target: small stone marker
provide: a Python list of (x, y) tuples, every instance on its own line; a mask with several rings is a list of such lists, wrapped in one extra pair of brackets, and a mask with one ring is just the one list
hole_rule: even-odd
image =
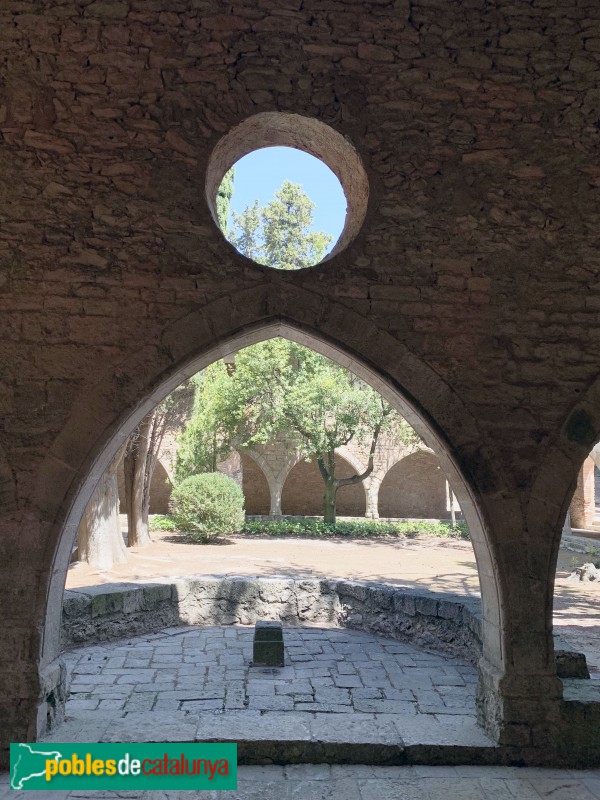
[(279, 621), (257, 621), (255, 625), (255, 630), (253, 646), (253, 666), (280, 667), (284, 667), (284, 649), (282, 623)]

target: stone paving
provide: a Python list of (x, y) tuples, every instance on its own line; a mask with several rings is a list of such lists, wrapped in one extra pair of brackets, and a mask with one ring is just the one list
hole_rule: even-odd
[[(426, 740), (493, 747), (474, 722), (475, 669), (457, 660), (420, 650), (406, 644), (360, 632), (325, 628), (285, 628), (286, 666), (278, 670), (250, 667), (253, 627), (174, 628), (113, 643), (86, 647), (66, 653), (70, 675), (70, 695), (67, 705), (67, 719), (48, 738), (57, 741), (184, 741), (238, 738), (240, 733), (257, 738), (302, 739), (301, 748), (332, 734), (346, 742), (372, 740), (375, 754), (389, 742), (417, 743)], [(237, 792), (130, 791), (126, 792), (36, 792), (30, 800), (74, 800), (116, 798), (131, 800), (187, 800), (194, 798), (245, 800), (541, 800), (600, 800), (600, 771), (584, 772), (492, 766), (374, 766), (363, 764), (300, 763), (286, 766), (240, 766)], [(0, 775), (0, 800), (9, 800), (8, 774)]]
[(221, 712), (231, 711), (280, 712), (293, 711), (320, 714), (425, 715), (437, 719), (448, 715), (473, 717), (476, 673), (473, 667), (455, 659), (422, 651), (410, 645), (358, 632), (326, 628), (285, 627), (286, 666), (276, 669), (251, 667), (253, 627), (176, 628), (111, 644), (88, 646), (67, 654), (71, 674), (69, 699), (65, 708), (68, 716), (83, 712), (110, 712), (122, 717), (135, 712)]
[[(215, 791), (165, 791), (113, 792), (51, 791), (21, 792), (16, 796), (31, 800), (103, 800), (107, 798), (121, 798), (128, 800), (192, 800), (199, 798), (210, 800), (543, 800), (600, 800), (600, 771), (577, 771), (504, 767), (375, 767), (360, 765), (301, 764), (283, 767), (273, 766), (243, 766), (238, 769), (238, 791), (219, 792)], [(8, 788), (8, 776), (0, 774), (0, 800), (9, 800), (13, 795)]]
[[(242, 763), (346, 762), (391, 765), (409, 763), (502, 763), (497, 747), (475, 722), (474, 703), (476, 676), (474, 668), (458, 660), (427, 652), (397, 641), (349, 630), (311, 627), (285, 627), (286, 664), (282, 669), (251, 667), (253, 627), (227, 626), (219, 627), (177, 627), (121, 641), (81, 648), (66, 654), (70, 676), (70, 694), (66, 707), (66, 720), (45, 738), (49, 741), (236, 741)], [(451, 749), (453, 761), (446, 760)]]

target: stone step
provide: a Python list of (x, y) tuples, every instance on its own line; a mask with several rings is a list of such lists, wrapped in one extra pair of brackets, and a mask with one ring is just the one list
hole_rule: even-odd
[(440, 722), (431, 715), (380, 715), (374, 719), (370, 715), (355, 713), (351, 715), (319, 714), (309, 719), (304, 713), (265, 714), (259, 719), (244, 719), (245, 711), (237, 715), (226, 715), (209, 721), (201, 718), (196, 738), (206, 741), (237, 741), (239, 763), (364, 763), (386, 765), (419, 764), (504, 764), (505, 753), (482, 730), (473, 719), (460, 715), (458, 722)]
[(304, 712), (277, 712), (233, 711), (223, 714), (186, 714), (179, 712), (161, 715), (160, 720), (155, 713), (131, 714), (119, 719), (115, 717), (91, 720), (82, 714), (70, 718), (43, 741), (161, 742), (165, 741), (234, 742), (238, 744), (238, 760), (240, 764), (271, 764), (326, 763), (387, 765), (502, 765), (510, 762), (509, 753), (490, 739), (476, 723), (473, 717), (459, 715), (441, 722), (432, 715), (311, 714)]

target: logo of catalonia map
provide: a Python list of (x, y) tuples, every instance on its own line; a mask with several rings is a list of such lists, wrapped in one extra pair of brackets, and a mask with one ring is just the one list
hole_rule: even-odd
[(45, 777), (46, 771), (46, 761), (50, 759), (58, 761), (61, 757), (61, 753), (57, 751), (39, 749), (25, 743), (19, 743), (17, 746), (17, 756), (12, 765), (11, 774), (11, 789), (16, 790), (27, 788), (26, 782), (34, 778)]

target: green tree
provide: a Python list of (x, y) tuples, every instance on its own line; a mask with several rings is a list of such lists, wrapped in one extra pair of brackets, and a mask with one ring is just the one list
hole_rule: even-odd
[[(418, 437), (379, 395), (350, 372), (311, 350), (284, 339), (276, 338), (235, 353), (235, 365), (217, 362), (196, 377), (194, 412), (180, 438), (176, 474), (178, 482), (191, 474), (214, 471), (218, 460), (233, 449), (267, 443), (279, 434), (294, 437), (306, 459), (315, 455), (324, 483), (324, 517), (326, 522), (335, 522), (336, 494), (341, 486), (363, 481), (373, 470), (375, 449), (382, 430), (393, 426), (405, 442)], [(266, 265), (287, 270), (307, 267), (321, 260), (332, 239), (327, 233), (310, 231), (315, 205), (298, 184), (285, 181), (273, 200), (263, 207), (256, 201), (239, 215), (233, 212), (233, 228), (228, 238), (244, 255)], [(335, 449), (350, 443), (353, 439), (370, 446), (366, 471), (346, 478), (335, 476)]]
[(227, 370), (222, 361), (213, 364), (192, 378), (194, 389), (193, 409), (189, 420), (179, 435), (175, 469), (175, 479), (177, 484), (192, 475), (216, 471), (219, 459), (226, 457), (232, 446), (233, 427), (230, 420), (223, 417), (223, 399), (230, 387)]
[(226, 172), (218, 189), (216, 200), (216, 207), (219, 226), (225, 236), (227, 236), (229, 220), (231, 199), (233, 194), (234, 182), (234, 167)]
[[(179, 478), (196, 471), (207, 471), (211, 452), (227, 453), (230, 449), (267, 443), (280, 433), (295, 438), (305, 458), (315, 456), (324, 482), (324, 520), (335, 523), (337, 491), (343, 486), (363, 481), (373, 470), (375, 449), (381, 431), (393, 427), (404, 441), (416, 440), (416, 435), (403, 419), (372, 389), (350, 372), (310, 349), (281, 338), (275, 338), (237, 352), (233, 369), (220, 362), (211, 366), (198, 381), (195, 413), (181, 440)], [(370, 447), (366, 471), (340, 479), (335, 473), (335, 450), (354, 440)]]
[(332, 241), (332, 237), (324, 232), (310, 231), (315, 205), (299, 185), (286, 180), (270, 202), (262, 207), (256, 201), (239, 215), (233, 212), (233, 226), (228, 238), (241, 253), (262, 264), (280, 269), (293, 270), (313, 265), (321, 261), (327, 248)]

